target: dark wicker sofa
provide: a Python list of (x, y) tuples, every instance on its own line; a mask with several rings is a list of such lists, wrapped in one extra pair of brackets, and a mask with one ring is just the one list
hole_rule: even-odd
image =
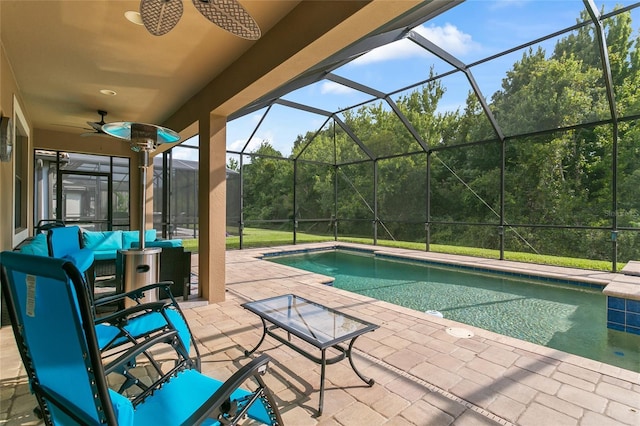
[[(122, 280), (121, 274), (117, 272), (116, 262), (118, 251), (139, 247), (139, 231), (107, 231), (103, 232), (82, 230), (82, 240), (83, 250), (89, 249), (93, 251), (94, 262), (93, 267), (95, 277), (103, 277), (114, 276), (116, 291), (122, 290), (122, 285), (118, 281)], [(182, 240), (157, 240), (155, 230), (146, 230), (145, 235), (145, 246), (150, 247), (161, 247), (159, 281), (172, 281), (171, 290), (174, 296), (183, 296), (187, 298), (190, 293), (191, 252), (185, 250), (182, 246)], [(47, 242), (47, 229), (20, 244), (15, 250), (25, 253), (46, 256), (51, 256)]]

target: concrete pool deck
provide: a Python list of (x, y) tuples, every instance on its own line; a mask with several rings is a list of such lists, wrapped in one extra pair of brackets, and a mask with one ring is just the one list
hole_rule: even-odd
[[(380, 325), (380, 329), (360, 337), (355, 344), (354, 361), (362, 373), (375, 379), (376, 383), (370, 389), (354, 374), (346, 361), (328, 366), (323, 416), (315, 418), (318, 403), (320, 367), (268, 337), (257, 352), (269, 354), (273, 358), (266, 381), (276, 396), (285, 424), (292, 425), (569, 425), (640, 425), (640, 373), (569, 354), (326, 286), (327, 277), (258, 259), (262, 254), (308, 248), (332, 247), (335, 242), (226, 252), (227, 297), (224, 302), (207, 305), (197, 300), (184, 301), (185, 313), (200, 344), (204, 372), (220, 379), (226, 378), (246, 361), (242, 350), (255, 346), (261, 334), (260, 318), (242, 309), (240, 303), (287, 293), (294, 293)], [(31, 396), (10, 327), (1, 327), (0, 339), (0, 424), (13, 425), (40, 424), (31, 412), (36, 400)], [(362, 245), (341, 244), (393, 254), (481, 267), (498, 267), (511, 272), (552, 276), (559, 279), (610, 282), (622, 275), (601, 272), (570, 269)], [(461, 328), (472, 333), (470, 338), (456, 337)]]

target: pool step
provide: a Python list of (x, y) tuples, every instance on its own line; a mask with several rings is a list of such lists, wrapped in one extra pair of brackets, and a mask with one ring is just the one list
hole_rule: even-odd
[(629, 261), (623, 268), (621, 272), (626, 275), (640, 276), (640, 261)]

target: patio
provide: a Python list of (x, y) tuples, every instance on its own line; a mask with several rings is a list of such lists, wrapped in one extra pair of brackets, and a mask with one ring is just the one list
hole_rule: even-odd
[[(286, 249), (286, 247), (226, 252), (227, 286), (225, 302), (207, 305), (194, 299), (184, 302), (185, 312), (203, 353), (203, 371), (218, 378), (226, 378), (244, 362), (243, 350), (254, 346), (260, 337), (261, 327), (259, 318), (240, 307), (240, 303), (285, 293), (295, 293), (380, 325), (379, 329), (358, 339), (354, 358), (359, 369), (377, 382), (372, 388), (365, 386), (345, 362), (328, 366), (323, 416), (316, 418), (320, 369), (302, 356), (267, 337), (259, 352), (267, 352), (273, 359), (266, 381), (276, 395), (285, 423), (292, 425), (448, 425), (497, 425), (636, 425), (640, 423), (640, 374), (432, 316), (326, 286), (326, 277), (257, 259), (261, 253)], [(10, 326), (0, 329), (1, 356), (0, 424), (27, 425), (39, 424), (31, 412), (36, 402), (29, 392)], [(412, 251), (415, 256), (487, 265), (494, 263), (503, 268), (544, 270), (557, 276), (599, 280), (611, 279), (611, 274), (460, 257)], [(446, 333), (446, 327), (465, 327), (475, 334), (470, 338), (456, 338)], [(408, 251), (384, 248), (397, 253)]]

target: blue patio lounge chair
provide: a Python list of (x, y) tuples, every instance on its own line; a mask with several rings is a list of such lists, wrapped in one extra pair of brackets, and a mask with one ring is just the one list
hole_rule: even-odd
[[(92, 306), (95, 319), (96, 333), (100, 350), (104, 352), (127, 343), (134, 343), (158, 333), (169, 327), (175, 327), (189, 354), (194, 347), (195, 353), (193, 359), (196, 363), (196, 368), (200, 370), (198, 349), (183, 314), (170, 290), (172, 282), (164, 282), (153, 284), (125, 293), (119, 292), (113, 295), (95, 299), (93, 288), (93, 266), (94, 258), (92, 249), (82, 247), (82, 230), (77, 226), (59, 226), (55, 225), (47, 228), (47, 242), (50, 256), (71, 261), (83, 274), (86, 291)], [(168, 298), (161, 302), (141, 303), (144, 292), (162, 291)], [(98, 317), (99, 307), (118, 306), (118, 311)], [(124, 310), (125, 300), (131, 300), (136, 305)], [(133, 383), (129, 380), (123, 383), (123, 389)]]
[[(83, 273), (85, 288), (95, 315), (96, 333), (100, 350), (114, 355), (113, 349), (128, 343), (134, 343), (158, 333), (169, 327), (177, 328), (180, 337), (188, 352), (195, 352), (192, 358), (196, 363), (196, 368), (200, 370), (198, 348), (180, 308), (170, 290), (171, 282), (163, 282), (146, 286), (126, 293), (121, 292), (114, 295), (94, 300), (93, 285), (89, 282), (93, 274), (87, 272), (92, 269), (93, 256), (91, 251), (80, 247), (81, 232), (78, 226), (67, 227), (62, 224), (54, 223), (55, 226), (46, 227), (46, 234), (37, 235), (44, 241), (50, 256), (70, 261)], [(144, 304), (140, 304), (146, 291), (163, 291), (167, 298), (163, 302)], [(127, 379), (122, 383), (121, 391), (135, 384), (139, 386), (144, 383), (133, 379), (124, 369), (121, 374)], [(19, 250), (23, 254), (42, 255), (41, 250)], [(130, 301), (127, 305), (136, 305), (126, 310), (113, 312), (114, 308), (124, 309), (126, 299)], [(110, 313), (99, 317), (97, 313), (100, 308), (107, 309)]]
[[(134, 290), (97, 299), (93, 299), (93, 293), (85, 281), (84, 289), (90, 302), (97, 334), (99, 347), (101, 351), (112, 349), (125, 343), (148, 337), (166, 327), (176, 328), (182, 341), (189, 353), (191, 345), (195, 348), (196, 356), (199, 356), (198, 349), (185, 318), (170, 289), (172, 282), (167, 281), (148, 285)], [(163, 290), (169, 298), (156, 302), (143, 302), (145, 292), (150, 291), (158, 291)], [(98, 315), (98, 309), (105, 306), (117, 306), (116, 310)], [(134, 305), (123, 309), (125, 298), (133, 301)]]
[(47, 229), (47, 241), (49, 256), (69, 260), (84, 274), (87, 281), (92, 285), (95, 279), (94, 264), (94, 256), (93, 251), (82, 247), (82, 235), (80, 227), (76, 226), (54, 226)]
[[(98, 347), (103, 355), (103, 362), (114, 357), (127, 350), (129, 345), (141, 343), (146, 340), (167, 331), (175, 330), (187, 356), (195, 369), (200, 372), (200, 354), (197, 344), (189, 327), (187, 321), (171, 291), (171, 282), (163, 282), (152, 284), (128, 292), (93, 300), (93, 292), (84, 280), (83, 287), (89, 301), (94, 318), (94, 322)], [(143, 390), (147, 388), (144, 382), (131, 375), (130, 370), (135, 365), (129, 365), (117, 372), (126, 378), (117, 392), (122, 392), (135, 384)], [(134, 300), (134, 305), (125, 309), (121, 309), (99, 316), (95, 312), (100, 306), (111, 305), (121, 306), (124, 299)], [(163, 289), (169, 298), (164, 301), (140, 303), (144, 298), (144, 293), (148, 291), (157, 291)], [(147, 357), (151, 364), (160, 374), (162, 369), (151, 357)]]
[[(78, 226), (53, 226), (47, 229), (47, 243), (50, 256), (70, 261), (83, 274), (85, 289), (92, 306), (95, 319), (96, 333), (100, 350), (104, 352), (110, 351), (113, 357), (113, 349), (127, 343), (135, 343), (161, 332), (169, 327), (177, 329), (180, 338), (188, 353), (192, 353), (192, 347), (195, 353), (192, 359), (195, 363), (196, 369), (200, 370), (198, 349), (183, 314), (170, 289), (172, 282), (164, 282), (153, 284), (125, 293), (119, 292), (113, 295), (95, 299), (93, 287), (93, 251), (82, 247), (82, 232)], [(151, 303), (142, 303), (145, 292), (160, 291), (168, 298), (162, 301)], [(135, 384), (141, 386), (143, 383), (130, 377), (126, 369), (121, 372), (127, 379), (122, 385), (121, 391)], [(111, 313), (98, 317), (97, 312), (101, 308), (112, 309)], [(124, 309), (125, 304), (134, 306)], [(118, 310), (113, 312), (114, 305)], [(132, 303), (124, 303), (127, 299)]]
[[(91, 305), (80, 273), (72, 262), (62, 259), (37, 257), (13, 252), (2, 252), (0, 256), (2, 287), (18, 348), (33, 392), (48, 425), (70, 424), (149, 425), (233, 424), (246, 417), (270, 425), (282, 424), (281, 417), (270, 392), (262, 379), (270, 357), (264, 355), (249, 362), (223, 383), (195, 370), (175, 329), (168, 330), (131, 345), (112, 360), (104, 363), (103, 355), (99, 348)], [(160, 377), (154, 377), (147, 389), (134, 396), (126, 397), (109, 388), (109, 374), (129, 365), (145, 361), (135, 361), (143, 354), (161, 357), (164, 369)], [(254, 381), (253, 391), (242, 389), (238, 386)]]

